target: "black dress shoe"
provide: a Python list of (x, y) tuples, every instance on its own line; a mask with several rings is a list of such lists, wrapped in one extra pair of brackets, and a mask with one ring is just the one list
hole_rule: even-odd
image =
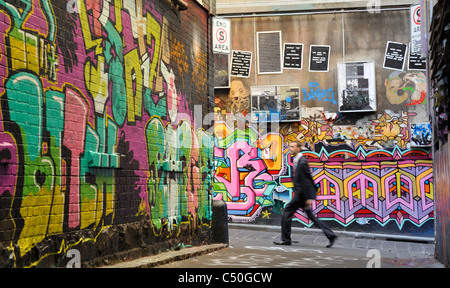
[(285, 241), (281, 241), (279, 242), (277, 241), (272, 242), (277, 245), (291, 245), (291, 242)]
[(325, 248), (331, 248), (334, 244), (336, 240), (338, 237), (339, 236), (335, 236), (329, 239), (329, 244), (325, 246), (327, 247)]

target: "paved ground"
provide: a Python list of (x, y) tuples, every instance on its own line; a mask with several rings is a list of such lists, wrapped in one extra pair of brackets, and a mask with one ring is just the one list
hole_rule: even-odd
[(273, 241), (279, 239), (280, 234), (273, 229), (268, 230), (254, 229), (231, 229), (229, 231), (229, 247), (221, 250), (179, 261), (157, 266), (163, 268), (323, 268), (365, 268), (369, 267), (394, 268), (441, 268), (445, 267), (434, 258), (434, 244), (387, 240), (382, 237), (371, 239), (367, 237), (356, 238), (341, 233), (333, 248), (325, 248), (328, 241), (322, 234), (312, 231), (305, 232), (299, 229), (293, 231), (293, 240), (299, 242), (289, 246), (274, 246)]

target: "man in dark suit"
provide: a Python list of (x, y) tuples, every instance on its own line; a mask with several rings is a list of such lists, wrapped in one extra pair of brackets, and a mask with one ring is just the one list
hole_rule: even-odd
[(326, 224), (316, 218), (311, 211), (311, 206), (316, 196), (317, 189), (312, 178), (307, 160), (301, 153), (302, 148), (299, 141), (291, 141), (289, 147), (289, 149), (293, 157), (294, 171), (294, 180), (293, 178), (294, 185), (293, 198), (285, 207), (282, 216), (282, 238), (281, 242), (274, 242), (274, 244), (281, 245), (291, 245), (291, 231), (292, 217), (296, 211), (300, 208), (304, 209), (309, 219), (322, 230), (329, 241), (329, 244), (325, 247), (329, 248), (332, 247), (337, 237), (329, 227), (325, 225)]

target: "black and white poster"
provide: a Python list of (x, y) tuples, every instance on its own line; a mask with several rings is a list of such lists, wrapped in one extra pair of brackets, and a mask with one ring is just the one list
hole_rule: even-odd
[(409, 56), (408, 66), (408, 70), (419, 70), (426, 71), (426, 58), (422, 58), (421, 54), (419, 53), (413, 53), (412, 49), (410, 49)]
[(330, 50), (331, 46), (327, 45), (311, 45), (310, 48), (310, 60), (309, 71), (312, 72), (328, 72), (329, 70), (329, 64)]
[(231, 76), (236, 77), (242, 77), (249, 78), (250, 76), (251, 67), (252, 59), (252, 52), (248, 51), (242, 51), (234, 50), (233, 49), (232, 54)]
[(400, 71), (404, 71), (404, 69), (408, 47), (408, 45), (401, 43), (389, 41), (387, 43), (384, 61), (383, 68), (396, 70)]
[(282, 73), (282, 40), (281, 31), (266, 31), (262, 32), (257, 32), (257, 46), (258, 74), (273, 74)]
[(285, 43), (284, 46), (283, 69), (302, 69), (303, 63), (303, 44), (297, 43)]

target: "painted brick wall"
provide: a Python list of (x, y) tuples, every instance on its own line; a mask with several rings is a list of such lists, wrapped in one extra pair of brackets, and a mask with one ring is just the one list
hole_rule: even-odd
[(31, 0), (27, 1), (0, 1), (0, 262), (0, 266), (65, 266), (72, 258), (66, 253), (74, 248), (80, 252), (81, 262), (93, 266), (133, 256), (156, 253), (181, 246), (196, 245), (209, 241), (211, 213), (211, 186), (212, 136), (194, 122), (194, 115), (200, 119), (213, 108), (207, 101), (209, 92), (208, 43), (208, 11), (195, 1), (187, 1), (189, 9), (181, 12), (168, 0), (116, 0), (92, 1)]

